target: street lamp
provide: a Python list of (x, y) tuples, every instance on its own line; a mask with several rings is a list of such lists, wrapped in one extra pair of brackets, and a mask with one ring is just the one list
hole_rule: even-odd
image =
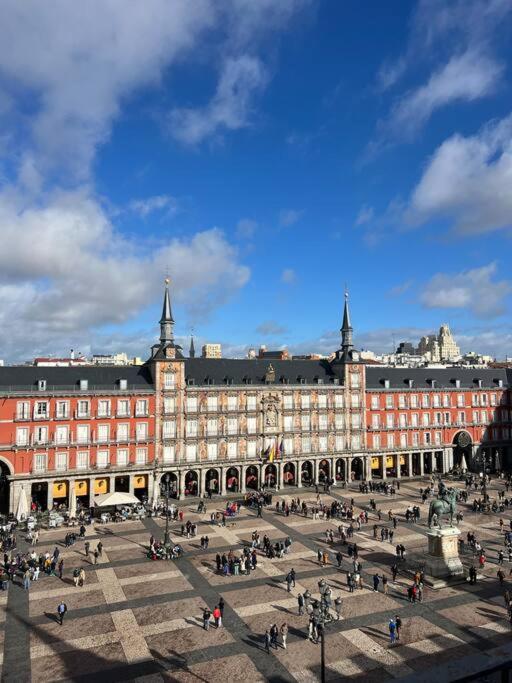
[(165, 496), (166, 504), (166, 523), (164, 537), (164, 546), (168, 546), (170, 544), (169, 529), (169, 509), (168, 511), (169, 495), (171, 490), (170, 477), (169, 473), (166, 473), (163, 478), (163, 484), (161, 481), (161, 490)]
[(321, 650), (321, 683), (325, 683), (325, 626), (333, 620), (330, 610), (331, 602), (331, 589), (323, 578), (318, 583), (320, 595), (320, 601), (315, 600), (313, 604), (313, 614), (317, 623), (317, 628), (320, 640)]
[(480, 473), (483, 483), (483, 489), (484, 505), (486, 505), (488, 501), (487, 488), (487, 466), (490, 465), (491, 460), (488, 453), (483, 450), (479, 455), (479, 462), (482, 466), (483, 472)]

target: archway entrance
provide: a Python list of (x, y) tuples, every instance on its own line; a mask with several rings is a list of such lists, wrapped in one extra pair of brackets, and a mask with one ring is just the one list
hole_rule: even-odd
[(264, 476), (265, 484), (270, 487), (274, 487), (276, 485), (277, 477), (277, 467), (273, 464), (268, 464), (265, 468), (265, 474)]
[(295, 481), (295, 464), (288, 462), (284, 464), (283, 473), (283, 484), (285, 485), (294, 486), (296, 482)]
[(470, 434), (466, 431), (460, 431), (454, 436), (453, 443), (453, 463), (455, 468), (458, 468), (464, 471), (470, 468), (472, 464), (472, 439)]
[(259, 486), (258, 479), (259, 475), (258, 468), (252, 464), (251, 466), (247, 467), (245, 477), (246, 484), (246, 488), (254, 490), (258, 490)]
[(9, 481), (10, 471), (7, 465), (2, 461), (0, 461), (0, 515), (6, 515), (9, 513), (10, 493), (10, 488)]
[(185, 475), (184, 486), (185, 486), (184, 495), (187, 496), (198, 496), (198, 475), (196, 471), (189, 470)]
[(205, 482), (206, 492), (210, 492), (213, 494), (219, 494), (219, 475), (217, 469), (212, 468), (212, 469), (207, 470), (205, 478)]
[(166, 480), (167, 475), (169, 477), (168, 482), (169, 480), (169, 498), (178, 498), (178, 478), (176, 472), (167, 472), (162, 475), (160, 480), (161, 494), (162, 498), (165, 498), (165, 493), (161, 491), (163, 491), (162, 487)]
[(115, 477), (115, 491), (118, 492), (124, 492), (128, 493), (129, 491), (129, 476), (117, 476), (119, 477)]
[(239, 473), (237, 467), (230, 467), (226, 473), (226, 487), (227, 491), (232, 492), (237, 492), (239, 489)]
[(320, 484), (325, 484), (329, 482), (330, 474), (330, 467), (328, 461), (324, 459), (319, 462), (318, 467), (318, 480)]
[(335, 467), (335, 479), (337, 483), (342, 482), (346, 480), (345, 465), (345, 460), (341, 458), (336, 460)]
[(41, 482), (32, 484), (31, 491), (31, 499), (35, 506), (37, 511), (44, 511), (47, 509), (48, 499), (48, 482)]
[(442, 473), (444, 472), (443, 463), (443, 452), (441, 451), (442, 452), (437, 451), (436, 453), (435, 451), (435, 468), (438, 473)]
[(313, 466), (311, 461), (306, 461), (301, 464), (301, 481), (303, 485), (311, 485), (313, 481)]
[(362, 480), (364, 476), (364, 469), (362, 459), (358, 457), (352, 458), (351, 467), (351, 476), (352, 480)]

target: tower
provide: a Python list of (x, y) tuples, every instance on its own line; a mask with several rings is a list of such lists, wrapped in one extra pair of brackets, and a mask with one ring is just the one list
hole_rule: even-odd
[(159, 322), (160, 328), (160, 341), (152, 346), (152, 359), (157, 359), (161, 360), (165, 358), (184, 358), (181, 353), (182, 347), (174, 343), (174, 326), (175, 322), (172, 313), (169, 288), (170, 280), (166, 277), (165, 284), (163, 304), (161, 317)]
[(191, 358), (195, 358), (195, 350), (193, 334), (191, 336), (189, 353), (189, 357)]
[(345, 291), (345, 298), (343, 319), (342, 326), (340, 330), (342, 339), (341, 347), (343, 358), (347, 360), (353, 347), (353, 329), (351, 325), (348, 301), (348, 291)]

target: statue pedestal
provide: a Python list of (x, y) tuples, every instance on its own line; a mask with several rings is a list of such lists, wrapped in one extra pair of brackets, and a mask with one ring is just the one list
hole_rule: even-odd
[[(435, 587), (441, 587), (448, 584), (453, 579), (459, 580), (464, 578), (464, 568), (459, 556), (458, 545), (458, 541), (461, 531), (455, 527), (447, 528), (433, 528), (428, 530), (427, 534), (429, 546), (427, 554), (424, 559), (425, 565), (425, 573), (434, 580), (432, 583)], [(441, 585), (435, 586), (436, 583)]]

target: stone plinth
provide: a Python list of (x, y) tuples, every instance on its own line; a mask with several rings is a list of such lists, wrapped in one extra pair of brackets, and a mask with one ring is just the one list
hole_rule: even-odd
[(455, 527), (448, 528), (433, 528), (428, 530), (427, 534), (429, 546), (428, 553), (425, 558), (425, 572), (429, 575), (437, 579), (447, 579), (464, 576), (464, 569), (459, 556), (458, 545), (458, 540), (461, 533), (459, 529)]

